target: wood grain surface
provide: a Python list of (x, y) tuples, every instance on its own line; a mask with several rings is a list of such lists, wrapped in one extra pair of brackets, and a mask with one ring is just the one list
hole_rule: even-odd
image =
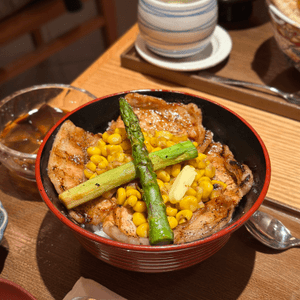
[[(95, 258), (82, 247), (67, 228), (49, 211), (39, 195), (35, 183), (26, 181), (14, 176), (4, 166), (0, 164), (0, 199), (9, 214), (9, 222), (0, 249), (0, 277), (8, 279), (25, 288), (39, 300), (62, 299), (81, 276), (93, 279), (127, 299), (206, 299), (210, 300), (289, 299), (295, 300), (300, 299), (300, 249), (296, 248), (285, 251), (270, 250), (255, 240), (243, 227), (234, 233), (227, 244), (217, 253), (202, 263), (184, 270), (160, 274), (144, 274), (127, 271), (113, 267)], [(86, 89), (98, 97), (123, 91), (137, 89), (166, 89), (184, 91), (208, 98), (228, 107), (240, 115), (253, 126), (265, 143), (271, 159), (272, 177), (267, 198), (300, 210), (300, 174), (299, 170), (300, 160), (299, 142), (300, 138), (300, 122), (220, 97), (158, 79), (121, 66), (121, 54), (132, 45), (138, 33), (136, 24), (103, 55), (98, 59), (80, 76), (72, 84)], [(259, 74), (254, 66), (250, 72), (257, 80), (269, 78), (267, 83), (272, 82), (272, 73), (269, 67), (262, 68)], [(299, 217), (290, 217), (279, 213), (278, 217), (283, 218), (299, 237)], [(264, 53), (267, 41), (263, 40), (256, 52)], [(236, 29), (235, 34), (247, 35), (246, 27), (241, 31)], [(233, 65), (228, 64), (228, 71), (236, 72)], [(241, 68), (239, 79), (247, 79)], [(246, 49), (249, 45), (241, 43), (239, 47)], [(241, 56), (235, 63), (245, 63)], [(263, 30), (267, 24), (256, 25)], [(254, 57), (245, 57), (249, 63)], [(282, 78), (290, 74), (283, 71)]]

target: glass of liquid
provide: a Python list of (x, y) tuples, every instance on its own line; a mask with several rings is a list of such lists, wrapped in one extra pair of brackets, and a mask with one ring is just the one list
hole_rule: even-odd
[(39, 147), (45, 136), (55, 123), (61, 119), (65, 114), (83, 104), (97, 98), (86, 90), (63, 84), (44, 84), (30, 87), (16, 92), (8, 96), (0, 102), (0, 162), (11, 171), (24, 178), (35, 181), (35, 163), (36, 157)]

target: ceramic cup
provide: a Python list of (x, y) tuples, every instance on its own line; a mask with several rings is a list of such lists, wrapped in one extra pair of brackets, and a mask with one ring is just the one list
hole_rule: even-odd
[(155, 53), (162, 56), (174, 58), (179, 58), (191, 56), (202, 51), (209, 43), (217, 23), (218, 9), (217, 0), (139, 0), (138, 5), (138, 24), (141, 35), (149, 49)]

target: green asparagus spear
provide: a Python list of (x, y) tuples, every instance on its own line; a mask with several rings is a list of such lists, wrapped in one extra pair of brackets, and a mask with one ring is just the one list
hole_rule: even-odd
[[(71, 209), (98, 197), (104, 193), (123, 184), (127, 183), (136, 178), (136, 170), (133, 162), (129, 162), (125, 164), (101, 174), (83, 183), (60, 194), (59, 198), (66, 207), (67, 209)], [(185, 142), (179, 143), (167, 148), (148, 154), (153, 164), (154, 170), (158, 170), (177, 163), (197, 157), (198, 153), (197, 150), (190, 140)]]
[(144, 143), (144, 137), (140, 127), (138, 118), (131, 107), (123, 97), (119, 100), (121, 116), (125, 126), (128, 138), (131, 142), (132, 150), (136, 172), (141, 184), (143, 191), (143, 198), (147, 206), (149, 229), (149, 241), (151, 245), (163, 245), (172, 243), (174, 237), (166, 215), (166, 210), (156, 178), (156, 174), (153, 169), (153, 166)]

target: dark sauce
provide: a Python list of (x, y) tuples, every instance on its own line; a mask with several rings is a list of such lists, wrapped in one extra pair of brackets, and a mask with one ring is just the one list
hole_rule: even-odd
[(47, 133), (56, 122), (64, 116), (68, 112), (50, 106), (46, 104), (39, 108), (40, 109), (33, 110), (26, 115), (21, 117), (10, 123), (5, 127), (3, 131), (0, 135), (0, 139), (1, 143), (10, 148), (21, 152), (26, 153), (32, 154), (37, 153), (38, 149), (44, 138)]

